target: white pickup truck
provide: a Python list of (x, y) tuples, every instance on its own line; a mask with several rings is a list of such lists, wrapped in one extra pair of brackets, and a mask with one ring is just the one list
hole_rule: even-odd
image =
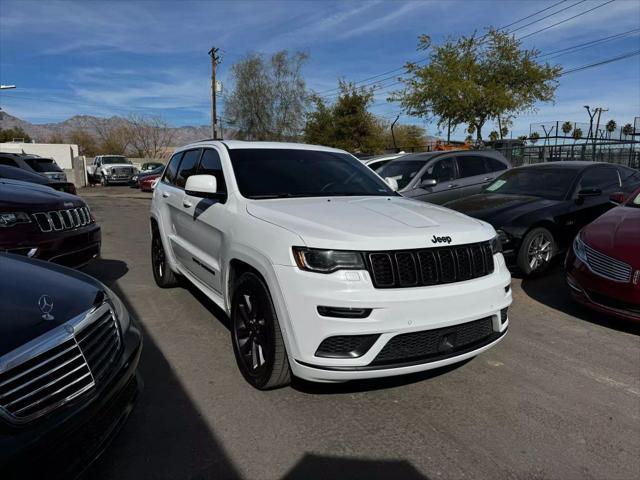
[(89, 183), (99, 183), (104, 186), (121, 183), (128, 183), (135, 174), (138, 171), (126, 157), (118, 155), (101, 155), (95, 157), (92, 163), (87, 166), (87, 172)]
[(333, 382), (413, 373), (462, 361), (487, 350), (504, 338), (508, 327), (507, 309), (512, 300), (509, 274), (493, 226), (445, 208), (402, 197), (391, 189), (379, 176), (344, 150), (298, 144), (232, 141), (204, 141), (180, 148), (172, 157), (154, 191), (151, 208), (152, 264), (155, 281), (163, 289), (177, 285), (179, 275), (190, 281), (230, 315), (231, 340), (239, 369), (248, 382), (260, 390), (285, 385), (293, 375), (312, 381)]

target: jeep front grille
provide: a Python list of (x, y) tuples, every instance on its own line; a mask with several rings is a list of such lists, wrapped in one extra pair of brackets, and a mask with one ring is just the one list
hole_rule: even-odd
[(417, 250), (377, 252), (366, 253), (367, 266), (373, 282), (375, 288), (391, 288), (425, 286), (443, 284), (473, 279), (487, 275), (494, 271), (493, 255), (490, 242), (482, 242), (473, 244)]
[(75, 229), (93, 223), (88, 207), (79, 207), (70, 209), (34, 213), (33, 216), (41, 231), (46, 232), (68, 230)]
[(71, 324), (65, 324), (43, 336), (43, 340), (35, 345), (28, 344), (24, 350), (13, 352), (0, 358), (0, 414), (4, 414), (11, 422), (22, 423), (36, 419), (60, 407), (87, 392), (94, 390), (105, 378), (120, 351), (122, 342), (116, 318), (107, 303), (79, 320), (74, 330), (66, 330)]

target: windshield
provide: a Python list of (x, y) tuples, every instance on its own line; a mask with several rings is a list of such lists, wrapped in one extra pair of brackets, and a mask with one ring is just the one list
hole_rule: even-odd
[(38, 158), (24, 158), (25, 162), (36, 172), (60, 172), (62, 171), (58, 165), (52, 159)]
[(628, 201), (626, 205), (631, 207), (640, 208), (640, 189), (633, 194), (631, 196)]
[(379, 175), (383, 178), (393, 178), (398, 184), (398, 189), (400, 190), (407, 186), (424, 165), (427, 162), (423, 160), (414, 160), (412, 161), (393, 161), (376, 170)]
[(319, 151), (291, 149), (231, 149), (230, 156), (233, 168), (240, 192), (245, 197), (255, 199), (301, 197), (374, 195), (378, 196), (395, 195), (393, 191), (368, 168), (349, 154)]
[(562, 168), (547, 168), (536, 167), (532, 168), (514, 169), (506, 172), (485, 188), (485, 193), (492, 193), (526, 195), (558, 200), (565, 197), (578, 172), (577, 170)]
[(131, 162), (125, 157), (117, 157), (113, 156), (115, 157), (102, 157), (102, 162), (104, 165), (115, 164), (131, 164)]

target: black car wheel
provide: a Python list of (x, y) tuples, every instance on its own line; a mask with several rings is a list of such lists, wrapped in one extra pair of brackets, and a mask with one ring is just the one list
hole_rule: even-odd
[(178, 285), (178, 279), (176, 275), (168, 266), (164, 249), (157, 227), (153, 227), (151, 247), (152, 267), (154, 279), (157, 285), (162, 288), (170, 288)]
[(523, 240), (518, 253), (517, 262), (519, 268), (525, 276), (540, 274), (547, 270), (556, 252), (556, 243), (553, 236), (550, 231), (542, 227), (536, 227), (526, 234)]
[(263, 390), (275, 388), (287, 385), (290, 381), (290, 369), (284, 344), (277, 318), (267, 286), (259, 276), (250, 272), (241, 275), (235, 287), (231, 307), (231, 330), (233, 347), (238, 366), (245, 379), (254, 387)]

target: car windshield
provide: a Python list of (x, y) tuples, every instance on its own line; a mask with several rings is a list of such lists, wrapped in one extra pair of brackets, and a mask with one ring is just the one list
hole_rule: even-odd
[(240, 192), (244, 197), (256, 199), (299, 197), (344, 196), (379, 196), (396, 195), (391, 189), (367, 167), (350, 155), (345, 153), (295, 149), (230, 149), (230, 157)]
[(640, 191), (637, 191), (636, 193), (631, 196), (627, 203), (627, 206), (638, 208), (640, 208)]
[(61, 172), (61, 169), (56, 163), (53, 159), (39, 158), (33, 157), (31, 158), (24, 158), (25, 162), (36, 172)]
[(126, 157), (118, 156), (113, 156), (111, 157), (102, 157), (102, 163), (106, 165), (113, 164), (131, 164), (131, 163)]
[(391, 178), (397, 181), (399, 191), (400, 190), (407, 186), (424, 165), (427, 162), (423, 160), (413, 160), (411, 161), (407, 160), (405, 161), (392, 161), (378, 169), (376, 169), (377, 173), (383, 178)]
[(557, 200), (565, 197), (573, 181), (578, 173), (577, 170), (566, 168), (546, 168), (534, 167), (530, 168), (515, 169), (507, 171), (492, 183), (486, 187), (485, 192), (490, 193), (525, 195), (535, 196), (544, 198)]

